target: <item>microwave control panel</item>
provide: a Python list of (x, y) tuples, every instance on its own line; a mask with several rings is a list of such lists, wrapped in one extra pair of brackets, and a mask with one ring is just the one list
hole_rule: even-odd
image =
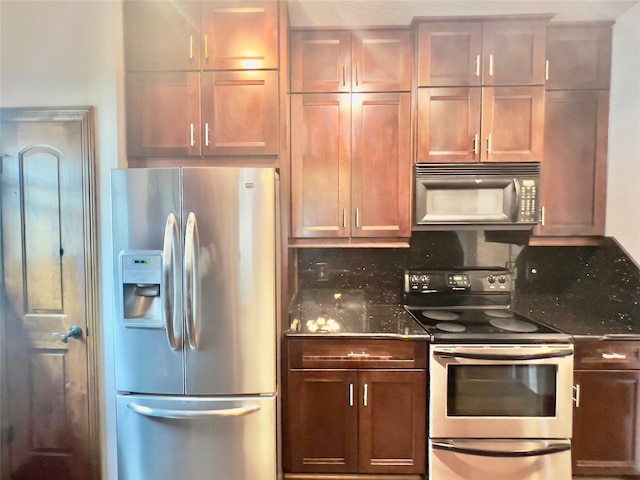
[(535, 180), (525, 180), (519, 180), (519, 205), (517, 222), (538, 222), (537, 214), (538, 210), (537, 203), (537, 189)]

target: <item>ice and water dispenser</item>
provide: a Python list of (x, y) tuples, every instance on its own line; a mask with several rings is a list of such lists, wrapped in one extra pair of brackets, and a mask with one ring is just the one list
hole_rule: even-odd
[(153, 250), (126, 250), (120, 253), (120, 275), (123, 311), (123, 322), (126, 327), (151, 328), (163, 328), (164, 324), (162, 320), (162, 304), (161, 291), (163, 263), (162, 252)]

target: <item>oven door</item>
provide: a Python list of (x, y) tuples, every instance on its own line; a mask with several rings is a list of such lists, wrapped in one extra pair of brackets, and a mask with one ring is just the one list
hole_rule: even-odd
[(559, 439), (571, 437), (572, 419), (573, 344), (546, 345), (430, 345), (430, 438), (436, 438)]
[(434, 480), (535, 480), (545, 479), (571, 480), (571, 450), (570, 440), (541, 440), (537, 441), (519, 440), (431, 440), (429, 444), (429, 479)]

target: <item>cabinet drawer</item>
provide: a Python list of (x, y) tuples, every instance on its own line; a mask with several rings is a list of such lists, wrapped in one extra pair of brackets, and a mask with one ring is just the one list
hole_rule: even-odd
[(426, 359), (427, 343), (414, 341), (363, 339), (324, 339), (312, 340), (293, 339), (288, 341), (290, 368), (416, 368), (426, 368)]
[(640, 342), (630, 341), (593, 341), (595, 342), (576, 343), (575, 348), (575, 369), (591, 370), (594, 369), (640, 369)]

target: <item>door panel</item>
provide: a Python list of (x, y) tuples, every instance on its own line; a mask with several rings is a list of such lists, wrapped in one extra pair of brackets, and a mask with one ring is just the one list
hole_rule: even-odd
[(350, 129), (350, 96), (346, 94), (307, 94), (305, 95), (292, 95), (291, 103), (292, 147), (292, 235), (299, 238), (306, 237), (349, 237), (350, 187), (351, 136)]
[[(93, 337), (87, 337), (89, 326), (95, 326), (93, 260), (92, 222), (88, 220), (90, 202), (84, 192), (93, 191), (88, 175), (93, 169), (87, 147), (91, 145), (90, 116), (87, 109), (4, 109), (2, 113), (2, 244), (4, 275), (2, 325), (9, 340), (6, 345), (7, 405), (3, 405), (3, 417), (7, 417), (13, 433), (10, 451), (12, 479), (90, 479), (96, 474), (97, 457), (95, 451), (97, 438), (90, 436), (90, 423), (97, 420), (97, 412), (91, 412), (89, 399), (96, 393), (90, 387), (88, 374)], [(65, 337), (73, 325), (79, 327), (83, 334), (77, 338)]]
[[(120, 278), (120, 253), (125, 250), (159, 251), (163, 249), (164, 233), (168, 215), (172, 213), (176, 216), (178, 228), (177, 243), (181, 242), (180, 225), (181, 214), (179, 169), (128, 169), (114, 170), (111, 174), (113, 255), (115, 286), (114, 292), (116, 317), (114, 321), (116, 389), (120, 391), (146, 393), (180, 394), (184, 392), (184, 377), (182, 345), (174, 352), (169, 345), (166, 330), (162, 324), (152, 328), (144, 328), (139, 325), (126, 326), (124, 320), (124, 291)], [(178, 247), (174, 268), (180, 268), (181, 248)], [(182, 305), (178, 297), (173, 305), (177, 312), (182, 310)], [(181, 289), (179, 274), (174, 286), (178, 293)], [(181, 337), (180, 325), (176, 334)], [(136, 300), (142, 301), (142, 296)]]
[(195, 300), (191, 302), (188, 292), (185, 298), (185, 312), (194, 311), (193, 322), (187, 317), (188, 340), (185, 344), (186, 366), (186, 394), (254, 394), (275, 392), (276, 354), (275, 320), (276, 314), (275, 225), (275, 178), (273, 169), (185, 168), (183, 172), (184, 191), (183, 224), (194, 212), (196, 221), (192, 247), (189, 243), (189, 227), (185, 227), (185, 264), (193, 259), (193, 274), (187, 271), (184, 278), (192, 276), (197, 280), (191, 287), (187, 282), (183, 291), (195, 293)]
[(410, 195), (412, 164), (410, 153), (410, 93), (377, 93), (373, 94), (352, 94), (352, 206), (351, 237), (410, 237)]

